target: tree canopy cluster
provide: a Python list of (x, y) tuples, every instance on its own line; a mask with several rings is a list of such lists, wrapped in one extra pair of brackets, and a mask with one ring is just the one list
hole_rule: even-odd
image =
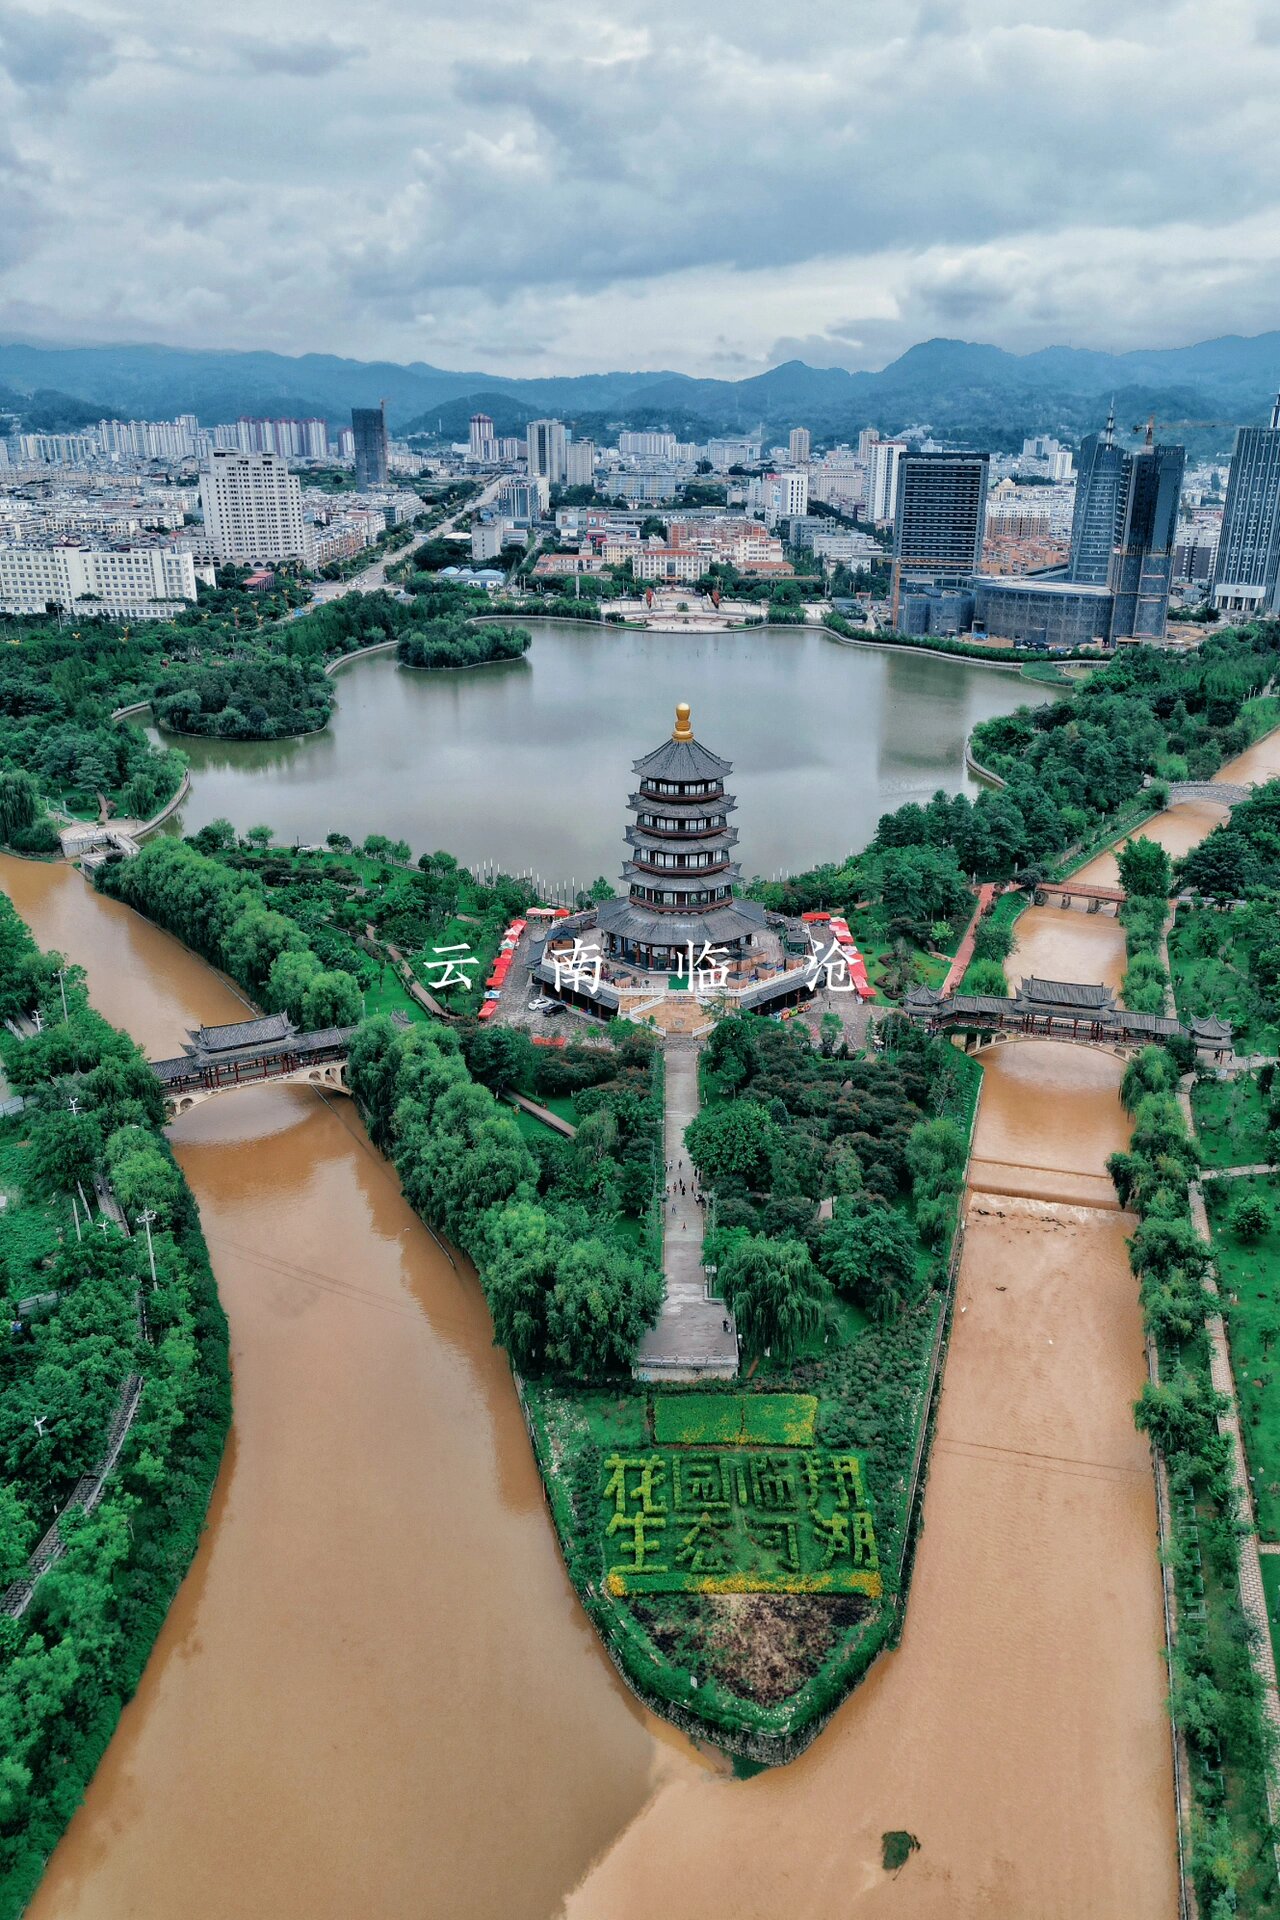
[[(472, 1078), (457, 1032), (436, 1024), (401, 1030), (381, 1016), (362, 1025), (353, 1043), (348, 1072), (375, 1139), (396, 1163), (411, 1206), (471, 1255), (477, 1267), (499, 1341), (521, 1371), (557, 1373), (590, 1381), (628, 1370), (638, 1339), (656, 1318), (662, 1299), (662, 1278), (644, 1254), (613, 1232), (629, 1159), (639, 1165), (646, 1188), (654, 1179), (655, 1126), (651, 1042), (642, 1032), (625, 1041), (609, 1097), (598, 1099), (572, 1143), (553, 1142), (536, 1152), (490, 1087)], [(470, 1041), (472, 1059), (497, 1083), (518, 1069), (492, 1036), (477, 1034)]]
[(419, 668), (464, 667), (523, 656), (531, 644), (529, 630), (493, 622), (473, 625), (464, 616), (455, 614), (427, 621), (402, 633), (397, 644), (397, 657), (403, 665)]
[[(874, 1321), (889, 1321), (936, 1284), (955, 1214), (968, 1151), (967, 1130), (946, 1111), (966, 1105), (955, 1054), (896, 1020), (894, 1057), (867, 1060), (815, 1053), (804, 1032), (747, 1016), (724, 1018), (707, 1043), (704, 1060), (709, 1102), (685, 1132), (690, 1157), (716, 1198), (716, 1227), (710, 1241), (722, 1286), (750, 1348), (792, 1354), (823, 1324), (834, 1291), (847, 1297)], [(820, 1220), (818, 1202), (832, 1200), (831, 1220)]]
[[(0, 1588), (23, 1575), (29, 1555), (81, 1477), (96, 1471), (129, 1373), (143, 1375), (143, 1392), (123, 1451), (94, 1512), (63, 1518), (64, 1555), (40, 1578), (25, 1614), (0, 1621), (0, 1912), (19, 1912), (99, 1760), (197, 1544), (230, 1416), (227, 1338), (191, 1196), (163, 1137), (160, 1089), (136, 1046), (90, 1007), (79, 971), (38, 950), (10, 903), (0, 895), (0, 1008), (6, 1018), (41, 1010), (42, 1031), (25, 1039), (0, 1035), (6, 1073), (28, 1103), (19, 1117), (0, 1122), (0, 1170), (10, 1201), (0, 1216), (0, 1276), (6, 1332), (0, 1355)], [(82, 1197), (93, 1193), (95, 1175), (107, 1178), (129, 1221), (150, 1210), (157, 1282), (152, 1289), (145, 1239), (90, 1227)], [(81, 1240), (73, 1227), (73, 1194), (81, 1209)]]

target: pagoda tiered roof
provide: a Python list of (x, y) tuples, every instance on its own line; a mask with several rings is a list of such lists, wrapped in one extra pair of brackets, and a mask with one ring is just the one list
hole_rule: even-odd
[(732, 763), (717, 756), (695, 739), (681, 739), (673, 737), (652, 752), (633, 763), (633, 769), (645, 782), (657, 779), (682, 782), (719, 781), (732, 771)]

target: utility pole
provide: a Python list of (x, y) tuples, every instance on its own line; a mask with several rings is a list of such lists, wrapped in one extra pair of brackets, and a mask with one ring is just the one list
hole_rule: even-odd
[[(57, 973), (60, 987), (64, 1021), (69, 1018), (68, 1014), (65, 990), (65, 969), (60, 968)], [(76, 1110), (75, 1103), (72, 1102), (72, 1112)]]

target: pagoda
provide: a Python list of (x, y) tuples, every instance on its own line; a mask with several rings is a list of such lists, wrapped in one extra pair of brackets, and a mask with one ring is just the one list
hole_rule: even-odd
[(764, 907), (734, 895), (741, 869), (731, 856), (738, 832), (726, 822), (737, 803), (723, 787), (732, 765), (695, 741), (687, 702), (676, 708), (676, 724), (670, 740), (632, 764), (640, 785), (627, 801), (634, 818), (625, 835), (630, 851), (621, 876), (629, 885), (628, 896), (601, 902), (596, 919), (605, 951), (618, 960), (646, 970), (688, 972), (692, 945), (694, 966), (707, 946), (738, 958), (766, 924)]

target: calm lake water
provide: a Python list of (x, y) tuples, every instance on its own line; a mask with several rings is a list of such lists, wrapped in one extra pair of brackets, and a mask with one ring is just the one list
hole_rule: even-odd
[(489, 860), (557, 883), (619, 873), (631, 762), (670, 735), (677, 700), (691, 702), (696, 736), (733, 763), (744, 874), (792, 871), (864, 846), (882, 812), (939, 789), (977, 791), (964, 769), (965, 736), (982, 719), (1054, 697), (1047, 688), (980, 666), (841, 645), (802, 629), (703, 634), (606, 631), (550, 622), (537, 625), (527, 657), (469, 672), (402, 670), (388, 654), (356, 662), (337, 675), (337, 708), (326, 733), (272, 744), (181, 741), (191, 758), (194, 790), (176, 825), (187, 834), (220, 815), (242, 830), (265, 822), (282, 838), (318, 841), (331, 831), (405, 838), (417, 852), (444, 847), (469, 865)]

